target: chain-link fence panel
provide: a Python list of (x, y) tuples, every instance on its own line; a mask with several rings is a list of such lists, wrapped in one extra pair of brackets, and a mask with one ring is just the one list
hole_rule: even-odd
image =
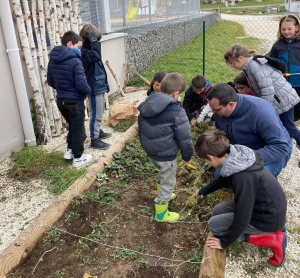
[[(277, 34), (279, 26), (279, 21), (281, 17), (280, 15), (259, 16), (233, 15), (221, 13), (220, 16), (222, 20), (227, 20), (236, 22), (242, 25), (244, 29), (245, 33), (245, 38), (256, 38), (261, 40), (256, 50), (259, 54), (264, 54), (268, 53), (273, 45), (277, 39)], [(237, 43), (238, 43), (241, 38), (237, 38)]]
[(120, 29), (124, 30), (124, 29), (136, 26), (145, 26), (142, 28), (147, 28), (147, 24), (155, 22), (163, 21), (198, 14), (200, 13), (200, 0), (104, 0), (100, 1), (94, 0), (80, 0), (80, 6), (82, 19), (83, 23), (90, 22), (99, 28), (104, 33), (108, 33), (116, 31)]

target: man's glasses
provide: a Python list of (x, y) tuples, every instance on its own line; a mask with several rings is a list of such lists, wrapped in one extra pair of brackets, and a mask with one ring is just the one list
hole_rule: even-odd
[(212, 112), (215, 113), (220, 110), (223, 109), (221, 108), (228, 106), (226, 105), (228, 104), (224, 105), (217, 109), (212, 109)]
[(235, 87), (236, 90), (242, 90), (247, 86), (245, 85), (240, 87)]

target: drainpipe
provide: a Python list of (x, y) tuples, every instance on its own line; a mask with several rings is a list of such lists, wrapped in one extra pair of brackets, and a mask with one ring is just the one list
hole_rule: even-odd
[(34, 131), (30, 109), (24, 77), (19, 53), (20, 50), (17, 43), (10, 5), (10, 1), (6, 0), (4, 1), (0, 1), (0, 17), (2, 25), (9, 60), (17, 99), (23, 130), (25, 141), (25, 145), (28, 147), (32, 146), (36, 146), (36, 139)]

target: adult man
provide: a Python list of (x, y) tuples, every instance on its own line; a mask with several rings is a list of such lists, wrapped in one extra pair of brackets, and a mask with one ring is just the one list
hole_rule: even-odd
[(275, 110), (270, 103), (260, 98), (245, 95), (237, 94), (233, 88), (229, 85), (224, 83), (219, 83), (212, 88), (207, 96), (208, 101), (214, 115), (216, 127), (225, 132), (231, 144), (237, 144), (244, 145), (260, 153), (264, 161), (264, 166), (276, 177), (286, 165), (290, 157), (292, 149), (292, 142), (286, 130), (283, 126)]

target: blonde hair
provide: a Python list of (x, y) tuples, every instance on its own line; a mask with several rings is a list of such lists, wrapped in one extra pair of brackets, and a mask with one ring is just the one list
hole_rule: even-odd
[(185, 89), (185, 82), (183, 78), (180, 74), (176, 73), (169, 73), (171, 74), (167, 74), (163, 79), (161, 83), (161, 92), (166, 94), (171, 95), (176, 92), (182, 93)]
[(88, 23), (84, 25), (80, 31), (79, 34), (80, 35), (82, 39), (84, 44), (90, 45), (91, 44), (89, 40), (86, 35), (87, 30), (90, 29), (94, 31), (96, 35), (98, 41), (100, 41), (102, 37), (102, 35), (99, 29), (92, 24), (90, 23)]
[(245, 57), (250, 57), (256, 55), (257, 55), (256, 51), (250, 50), (243, 46), (239, 44), (233, 44), (227, 49), (224, 55), (225, 62), (230, 64), (238, 59), (238, 57), (242, 56)]
[(297, 16), (290, 14), (287, 15), (281, 18), (279, 22), (279, 26), (277, 34), (277, 39), (279, 40), (283, 40), (286, 38), (282, 35), (281, 30), (282, 24), (285, 22), (290, 22), (294, 24), (296, 26), (298, 26), (298, 32), (296, 33), (297, 35), (297, 40), (300, 40), (300, 22)]

